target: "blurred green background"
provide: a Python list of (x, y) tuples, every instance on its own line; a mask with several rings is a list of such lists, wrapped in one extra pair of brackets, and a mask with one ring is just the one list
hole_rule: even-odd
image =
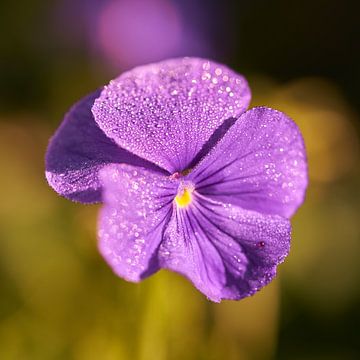
[[(25, 2), (2, 0), (0, 4), (0, 190), (0, 359), (140, 359), (215, 359), (360, 359), (360, 330), (360, 263), (359, 78), (360, 70), (358, 13), (355, 8), (356, 2), (331, 0), (277, 1), (105, 0), (29, 0)], [(253, 94), (252, 106), (264, 104), (286, 112), (297, 122), (303, 133), (308, 152), (310, 183), (305, 204), (293, 218), (293, 237), (291, 254), (279, 270), (279, 275), (275, 281), (253, 297), (237, 302), (210, 303), (179, 275), (162, 271), (137, 286), (116, 278), (96, 250), (96, 218), (99, 207), (75, 204), (59, 197), (47, 186), (44, 174), (44, 155), (48, 140), (72, 103), (134, 65), (181, 55), (207, 56), (228, 64), (248, 78)]]

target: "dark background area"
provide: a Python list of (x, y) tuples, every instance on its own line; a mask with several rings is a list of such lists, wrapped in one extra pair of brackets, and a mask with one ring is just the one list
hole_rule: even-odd
[[(186, 20), (186, 26), (195, 30), (209, 46), (208, 54), (217, 60), (245, 72), (261, 72), (281, 80), (286, 80), (309, 75), (322, 76), (333, 79), (346, 93), (354, 105), (360, 106), (357, 85), (360, 79), (360, 58), (358, 6), (357, 1), (317, 0), (292, 1), (280, 0), (226, 1), (174, 0), (179, 12)], [(1, 108), (9, 111), (21, 108), (43, 110), (52, 88), (52, 82), (58, 81), (59, 72), (82, 73), (95, 85), (102, 85), (103, 76), (95, 73), (89, 64), (89, 57), (94, 57), (91, 42), (91, 28), (96, 26), (92, 21), (105, 3), (98, 0), (52, 1), (31, 0), (21, 4), (5, 0), (0, 3), (1, 24), (1, 90)], [(110, 71), (100, 62), (101, 71), (113, 76), (122, 68)], [(191, 55), (205, 55), (195, 49), (191, 49)], [(180, 55), (190, 55), (185, 50)]]

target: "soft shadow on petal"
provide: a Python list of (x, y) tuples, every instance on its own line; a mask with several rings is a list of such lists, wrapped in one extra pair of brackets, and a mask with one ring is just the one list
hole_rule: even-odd
[(49, 183), (59, 194), (72, 200), (88, 203), (97, 202), (101, 201), (101, 186), (98, 177), (98, 171), (105, 165), (111, 163), (128, 163), (145, 167), (157, 170), (157, 167), (119, 147), (113, 140), (109, 139), (97, 125), (91, 112), (94, 101), (101, 93), (101, 89), (85, 97), (72, 107), (65, 117), (63, 122), (51, 140), (48, 147), (46, 155), (46, 176)]
[(137, 155), (154, 163), (172, 173), (187, 169), (203, 146), (217, 128), (226, 120), (230, 118), (236, 118), (245, 111), (250, 101), (250, 90), (244, 77), (234, 72), (225, 66), (204, 59), (194, 58), (180, 58), (142, 66), (126, 72), (106, 86), (92, 108), (96, 121), (102, 130), (119, 145)]
[(223, 299), (239, 299), (252, 295), (272, 280), (276, 273), (276, 266), (283, 261), (289, 251), (291, 230), (289, 221), (279, 216), (265, 215), (227, 204), (222, 204), (197, 194), (192, 204), (187, 209), (181, 209), (174, 213), (164, 234), (164, 240), (160, 247), (159, 256), (161, 266), (180, 273), (184, 275), (192, 281), (196, 287), (210, 299), (217, 302)]
[(172, 180), (163, 175), (150, 172), (145, 169), (128, 165), (109, 165), (100, 170), (100, 177), (104, 190), (104, 206), (100, 214), (98, 229), (99, 241), (99, 248), (101, 253), (117, 275), (129, 281), (137, 282), (157, 271), (159, 267), (157, 256), (157, 251), (163, 235), (164, 227), (171, 216), (173, 205), (173, 200), (176, 194), (178, 184), (178, 180)]
[(246, 209), (258, 211), (262, 213), (273, 214), (290, 217), (303, 201), (307, 184), (307, 164), (304, 144), (298, 128), (292, 120), (281, 112), (266, 107), (258, 107), (245, 112), (235, 123), (213, 149), (200, 162), (187, 177), (196, 184), (196, 191), (215, 200), (236, 205)]

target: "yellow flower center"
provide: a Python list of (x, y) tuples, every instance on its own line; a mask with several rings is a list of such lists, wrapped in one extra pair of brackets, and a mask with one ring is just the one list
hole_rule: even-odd
[(191, 191), (189, 191), (186, 187), (182, 192), (175, 197), (175, 201), (178, 207), (183, 208), (187, 206), (191, 203), (192, 199), (192, 196)]

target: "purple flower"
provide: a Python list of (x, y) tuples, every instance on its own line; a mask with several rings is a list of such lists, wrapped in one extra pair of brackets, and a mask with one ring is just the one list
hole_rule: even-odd
[(295, 123), (281, 112), (265, 107), (257, 107), (245, 112), (251, 97), (246, 79), (225, 66), (204, 59), (185, 58), (169, 60), (136, 68), (121, 75), (107, 86), (83, 99), (70, 110), (49, 145), (46, 158), (46, 175), (49, 183), (61, 196), (85, 203), (104, 201), (99, 220), (99, 249), (116, 274), (130, 281), (137, 282), (163, 268), (179, 272), (191, 280), (195, 286), (211, 300), (218, 302), (224, 299), (238, 299), (251, 295), (273, 279), (277, 266), (288, 255), (290, 242), (290, 223), (288, 219), (302, 202), (307, 184), (307, 166), (303, 140)]

